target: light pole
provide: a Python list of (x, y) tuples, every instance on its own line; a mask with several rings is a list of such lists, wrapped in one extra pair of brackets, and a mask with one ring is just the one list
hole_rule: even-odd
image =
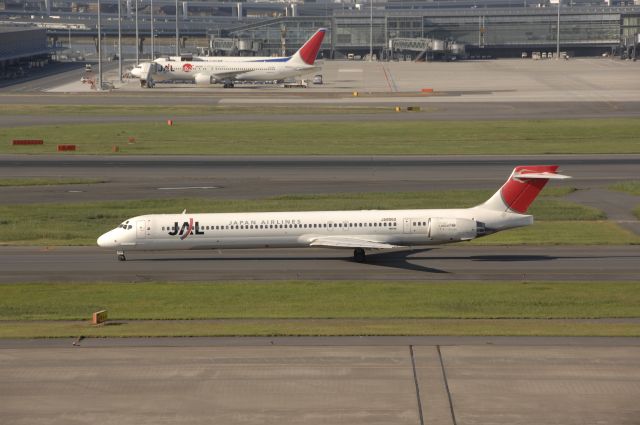
[(119, 73), (118, 80), (121, 84), (122, 82), (122, 51), (121, 28), (121, 0), (118, 0), (118, 65)]
[(373, 48), (372, 50), (373, 40), (373, 0), (370, 0), (370, 50), (369, 59), (370, 63), (373, 59), (372, 58)]
[(561, 0), (558, 0), (557, 21), (557, 38), (556, 59), (558, 60), (560, 56), (560, 12)]
[(179, 41), (179, 34), (178, 13), (178, 0), (175, 0), (175, 11), (176, 9), (175, 16), (175, 21), (176, 41), (176, 56), (180, 56)]
[(139, 42), (138, 21), (138, 0), (135, 0), (135, 39), (136, 59), (136, 65), (140, 64), (139, 63), (139, 46), (140, 46)]
[(98, 22), (97, 20), (98, 38), (98, 81), (97, 90), (100, 91), (102, 90), (102, 66), (101, 43), (101, 5), (100, 0), (98, 0)]
[(155, 60), (154, 59), (154, 31), (154, 26), (153, 5), (153, 0), (151, 0), (150, 3), (150, 14), (151, 34), (151, 61)]

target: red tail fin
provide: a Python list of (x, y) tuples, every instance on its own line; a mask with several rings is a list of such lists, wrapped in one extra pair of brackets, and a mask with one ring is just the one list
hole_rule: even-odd
[(295, 60), (296, 56), (308, 65), (313, 65), (316, 59), (319, 50), (323, 41), (326, 31), (324, 28), (320, 28), (296, 53), (294, 56)]
[(527, 209), (547, 183), (549, 179), (539, 178), (527, 179), (526, 174), (554, 173), (559, 167), (554, 165), (552, 166), (519, 166), (515, 168), (513, 173), (509, 179), (503, 186), (501, 190), (502, 197), (507, 207), (512, 210), (519, 213), (525, 213)]
[(481, 206), (485, 208), (500, 211), (510, 210), (517, 213), (524, 214), (546, 184), (549, 179), (564, 179), (568, 177), (556, 173), (558, 166), (554, 165), (538, 165), (534, 166), (517, 166), (513, 171), (506, 183), (486, 202)]

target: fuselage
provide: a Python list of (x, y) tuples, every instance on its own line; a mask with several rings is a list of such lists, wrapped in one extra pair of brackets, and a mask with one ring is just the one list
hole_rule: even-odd
[(208, 83), (225, 80), (225, 75), (233, 75), (233, 80), (260, 81), (270, 81), (283, 79), (313, 72), (319, 68), (313, 65), (288, 63), (288, 58), (226, 58), (217, 58), (199, 59), (186, 62), (177, 60), (163, 58), (155, 60), (156, 70), (152, 78), (157, 81), (174, 80), (194, 81), (198, 83)]
[(188, 55), (179, 57), (160, 58), (152, 62), (145, 62), (137, 65), (131, 72), (132, 77), (139, 78), (143, 87), (153, 87), (155, 81), (179, 80), (184, 81), (193, 81), (198, 85), (223, 83), (225, 88), (233, 87), (234, 81), (275, 81), (307, 74), (320, 69), (314, 64), (327, 29), (319, 28), (291, 57), (201, 57)]
[[(330, 246), (340, 247), (340, 240), (359, 241), (397, 246), (423, 246), (469, 240), (497, 231), (532, 224), (533, 218), (528, 215), (489, 211), (476, 207), (467, 209), (328, 211), (201, 214), (156, 214), (139, 216), (129, 219), (113, 230), (101, 236), (98, 240), (99, 246), (127, 250), (221, 249), (250, 248)], [(344, 247), (353, 248), (352, 244)]]
[(486, 202), (471, 208), (461, 209), (365, 210), (355, 211), (265, 212), (243, 213), (193, 214), (155, 214), (133, 217), (98, 238), (98, 246), (116, 249), (119, 261), (126, 261), (125, 250), (172, 250), (295, 247), (353, 248), (355, 261), (365, 261), (365, 250), (423, 246), (466, 241), (500, 231), (533, 224), (533, 217), (525, 212), (550, 179), (561, 180), (569, 177), (557, 173), (558, 165), (516, 166), (506, 181)]

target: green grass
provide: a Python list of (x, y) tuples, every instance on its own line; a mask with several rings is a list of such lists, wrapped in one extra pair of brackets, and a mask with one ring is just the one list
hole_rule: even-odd
[[(489, 198), (492, 191), (443, 191), (421, 192), (336, 194), (281, 196), (257, 200), (214, 200), (201, 198), (131, 201), (117, 201), (62, 204), (10, 205), (0, 207), (0, 240), (2, 244), (59, 245), (94, 245), (97, 237), (126, 219), (140, 214), (163, 213), (178, 213), (185, 209), (190, 212), (308, 211), (317, 210), (397, 209), (426, 208), (455, 208), (469, 207), (480, 203)], [(574, 243), (575, 238), (563, 239), (567, 233), (563, 228), (570, 229), (580, 240), (606, 244), (617, 243), (622, 244), (640, 242), (640, 238), (634, 238), (612, 224), (593, 221), (605, 218), (600, 211), (560, 200), (551, 195), (564, 195), (573, 188), (552, 188), (537, 200), (530, 212), (535, 215), (537, 220), (563, 220), (555, 231), (551, 222), (537, 234), (533, 226), (534, 237), (524, 243)], [(502, 235), (498, 234), (482, 239), (478, 243), (494, 243)], [(591, 220), (588, 225), (565, 224), (566, 220)], [(518, 243), (511, 239), (510, 243)]]
[[(418, 121), (404, 122), (371, 120), (354, 122), (191, 122), (177, 123), (169, 128), (164, 121), (152, 123), (88, 124), (0, 128), (0, 140), (6, 140), (6, 144), (0, 144), (0, 153), (54, 153), (56, 144), (78, 144), (78, 153), (110, 154), (114, 145), (119, 145), (122, 154), (191, 154), (234, 155), (256, 154), (267, 155), (327, 155), (480, 154), (506, 154), (636, 153), (640, 152), (640, 119), (590, 119), (586, 120), (502, 121), (460, 121), (452, 122)], [(16, 138), (43, 138), (46, 144), (41, 146), (10, 146), (9, 141)], [(128, 137), (135, 137), (136, 143), (128, 144)]]
[(267, 116), (285, 114), (290, 115), (311, 114), (316, 115), (339, 114), (369, 114), (388, 113), (393, 111), (393, 107), (375, 106), (308, 106), (302, 107), (286, 105), (282, 106), (271, 105), (267, 108), (254, 106), (182, 105), (178, 108), (172, 105), (34, 105), (11, 105), (0, 105), (0, 113), (7, 115), (51, 115), (62, 116), (66, 115), (81, 116), (155, 116), (164, 115), (168, 117), (223, 115), (227, 116), (254, 114)]
[(610, 189), (625, 192), (633, 195), (640, 196), (640, 179), (635, 181), (629, 181), (619, 182), (609, 186)]
[(88, 184), (92, 184), (105, 183), (105, 180), (84, 178), (0, 178), (0, 187), (36, 186), (65, 185)]
[(358, 281), (328, 282), (299, 281), (295, 282), (165, 283), (25, 283), (0, 285), (0, 320), (87, 320), (95, 310), (107, 309), (112, 320), (142, 319), (146, 320), (209, 319), (509, 319), (536, 318), (534, 319), (640, 317), (640, 282), (537, 282), (527, 283), (505, 282), (380, 282)]
[(514, 229), (471, 241), (472, 245), (603, 245), (635, 245), (640, 244), (640, 236), (620, 227), (616, 223), (604, 221), (537, 221), (531, 226)]
[[(554, 335), (577, 336), (640, 336), (640, 325), (634, 319), (640, 317), (640, 282), (431, 282), (309, 281), (285, 282), (165, 283), (25, 283), (0, 285), (0, 338), (76, 337), (81, 335), (100, 337), (167, 336), (274, 336), (297, 335)], [(87, 324), (92, 312), (104, 309), (108, 310), (109, 324), (96, 327)]]
[(226, 320), (211, 322), (181, 321), (139, 321), (117, 322), (104, 326), (92, 326), (86, 322), (0, 322), (0, 338), (75, 338), (79, 336), (90, 337), (205, 337), (228, 336), (309, 336), (424, 335), (436, 335), (459, 336), (471, 335), (484, 336), (567, 336), (636, 337), (640, 336), (640, 326), (634, 323), (605, 323), (539, 320), (489, 320), (483, 319), (441, 320), (425, 319), (403, 320), (348, 320), (338, 319), (334, 320)]

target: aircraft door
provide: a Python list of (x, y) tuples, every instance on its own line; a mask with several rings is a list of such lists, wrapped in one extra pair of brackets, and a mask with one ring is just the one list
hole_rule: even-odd
[(422, 218), (404, 218), (403, 225), (403, 233), (407, 234), (424, 233), (427, 231), (428, 219)]
[(136, 222), (136, 236), (139, 240), (140, 239), (146, 238), (149, 233), (150, 227), (150, 221), (148, 220), (140, 220)]
[(404, 218), (403, 223), (403, 233), (407, 234), (412, 233), (411, 224), (411, 219), (409, 218)]

